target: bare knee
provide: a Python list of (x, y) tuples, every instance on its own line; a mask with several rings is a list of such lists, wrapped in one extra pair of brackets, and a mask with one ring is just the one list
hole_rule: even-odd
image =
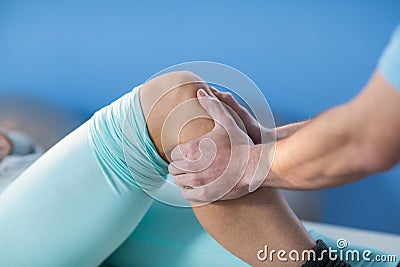
[[(160, 75), (148, 81), (142, 86), (140, 95), (142, 103), (143, 113), (144, 111), (145, 116), (150, 114), (151, 109), (151, 105), (155, 104), (159, 101), (163, 99), (163, 96), (171, 98), (183, 97), (181, 98), (195, 97), (195, 93), (198, 88), (207, 88), (206, 83), (198, 76), (191, 72), (185, 71), (179, 71), (175, 72), (172, 72)], [(170, 97), (166, 95), (171, 94)]]
[(182, 143), (201, 136), (211, 130), (214, 124), (205, 111), (200, 105), (196, 98), (196, 91), (201, 88), (210, 92), (206, 83), (199, 77), (193, 73), (185, 71), (173, 72), (161, 75), (150, 80), (144, 84), (140, 90), (140, 96), (143, 113), (146, 119), (149, 134), (159, 153), (164, 159), (168, 160), (169, 153), (177, 144)]

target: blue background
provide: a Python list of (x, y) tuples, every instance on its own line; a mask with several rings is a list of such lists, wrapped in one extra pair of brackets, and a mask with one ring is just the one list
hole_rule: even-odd
[[(22, 94), (29, 97), (39, 98), (89, 117), (94, 111), (115, 99), (156, 72), (171, 65), (187, 61), (206, 60), (228, 64), (244, 72), (258, 84), (267, 98), (274, 113), (290, 122), (312, 117), (329, 108), (349, 100), (359, 92), (375, 68), (377, 60), (395, 26), (400, 20), (400, 1), (195, 1), (30, 1), (0, 1), (0, 94)], [(400, 178), (400, 167), (389, 172), (372, 177), (351, 185), (324, 191), (323, 196), (323, 208), (322, 221), (364, 228), (400, 233)]]

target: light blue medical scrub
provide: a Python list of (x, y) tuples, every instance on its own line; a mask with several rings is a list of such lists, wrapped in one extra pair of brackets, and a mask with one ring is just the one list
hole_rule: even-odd
[(380, 59), (378, 64), (378, 68), (381, 73), (388, 82), (394, 87), (398, 90), (400, 90), (400, 23), (396, 29), (391, 38), (390, 42), (385, 49)]

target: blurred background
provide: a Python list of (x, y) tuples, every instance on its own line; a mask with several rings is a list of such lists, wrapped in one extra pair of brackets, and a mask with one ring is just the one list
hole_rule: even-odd
[[(9, 129), (20, 129), (32, 134), (46, 149), (88, 118), (98, 109), (111, 102), (162, 69), (182, 62), (199, 60), (214, 61), (227, 64), (245, 73), (260, 87), (267, 99), (279, 124), (311, 118), (331, 107), (348, 101), (358, 93), (374, 70), (378, 58), (400, 18), (400, 1), (318, 1), (214, 1), (208, 0), (196, 1), (37, 1), (0, 0), (0, 126)], [(290, 202), (300, 217), (318, 221), (400, 234), (400, 167), (389, 172), (373, 176), (357, 183), (333, 189), (315, 192), (286, 193)]]

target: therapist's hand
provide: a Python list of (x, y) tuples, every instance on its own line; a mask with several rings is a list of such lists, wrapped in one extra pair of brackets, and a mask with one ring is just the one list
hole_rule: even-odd
[(11, 153), (12, 148), (12, 144), (9, 138), (5, 135), (1, 133), (0, 134), (0, 160), (1, 160)]
[[(255, 174), (260, 162), (263, 146), (254, 144), (252, 140), (237, 124), (226, 107), (216, 97), (206, 95), (203, 90), (198, 90), (198, 99), (201, 105), (215, 121), (215, 126), (213, 130), (200, 138), (178, 146), (172, 151), (171, 156), (173, 161), (169, 166), (169, 172), (175, 176), (174, 183), (183, 188), (182, 193), (183, 197), (192, 201), (209, 202), (217, 200), (222, 200), (238, 198), (251, 192), (261, 185), (269, 170), (267, 170), (255, 180)], [(268, 165), (267, 161), (260, 165)]]
[(232, 112), (229, 113), (233, 116), (236, 116), (236, 121), (240, 120), (243, 124), (246, 130), (247, 135), (251, 138), (254, 144), (260, 144), (260, 143), (269, 141), (274, 139), (274, 131), (266, 128), (261, 125), (249, 112), (246, 108), (240, 105), (232, 94), (228, 92), (221, 92), (217, 90), (213, 87), (210, 87), (211, 90), (215, 97), (216, 97), (228, 107)]
[(309, 120), (293, 123), (281, 126), (274, 129), (269, 129), (261, 125), (250, 113), (246, 108), (240, 105), (232, 94), (227, 92), (222, 92), (218, 91), (213, 87), (209, 87), (213, 93), (218, 99), (229, 107), (234, 113), (230, 115), (235, 115), (239, 118), (246, 128), (246, 132), (252, 140), (254, 144), (259, 144), (269, 142), (274, 142), (276, 138), (277, 141), (288, 137), (293, 134), (299, 129), (309, 122)]

